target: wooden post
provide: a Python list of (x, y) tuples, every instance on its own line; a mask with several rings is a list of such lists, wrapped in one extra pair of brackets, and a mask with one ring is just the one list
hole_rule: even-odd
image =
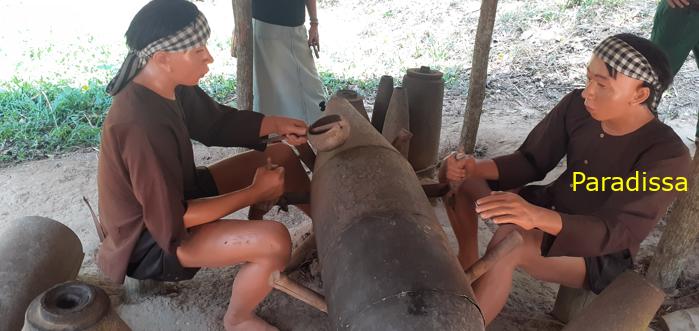
[(236, 91), (237, 99), (237, 108), (243, 110), (252, 110), (253, 102), (252, 80), (253, 54), (252, 20), (251, 5), (251, 0), (232, 0), (233, 9), (235, 24), (235, 28), (233, 33), (232, 50), (232, 55), (237, 58), (237, 68), (236, 79), (237, 87)]
[(483, 103), (485, 96), (485, 87), (486, 83), (489, 54), (493, 30), (497, 7), (497, 0), (483, 0), (481, 6), (479, 19), (473, 53), (467, 105), (461, 132), (461, 143), (464, 147), (464, 152), (468, 154), (474, 154), (476, 139)]
[(646, 275), (647, 279), (657, 286), (666, 290), (674, 288), (684, 267), (688, 256), (699, 234), (699, 158), (695, 153), (689, 177), (690, 184), (687, 192), (677, 200), (673, 207), (662, 235)]

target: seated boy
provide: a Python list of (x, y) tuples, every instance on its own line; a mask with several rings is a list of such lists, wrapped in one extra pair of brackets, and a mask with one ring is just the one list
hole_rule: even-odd
[[(537, 279), (576, 288), (585, 288), (599, 294), (618, 274), (632, 267), (632, 259), (639, 247), (680, 191), (686, 191), (690, 160), (688, 150), (672, 129), (658, 120), (655, 113), (662, 94), (671, 82), (671, 74), (666, 56), (648, 40), (629, 34), (622, 34), (605, 39), (594, 50), (587, 67), (587, 83), (585, 89), (572, 91), (533, 129), (518, 150), (511, 154), (490, 159), (476, 160), (470, 157), (458, 160), (452, 156), (447, 157), (440, 171), (440, 181), (463, 181), (456, 193), (452, 223), (459, 243), (459, 260), (465, 269), (477, 259), (477, 215), (500, 225), (490, 242), (489, 247), (499, 242), (509, 231), (520, 231), (525, 241), (473, 284), (475, 294), (487, 322), (491, 322), (504, 306), (510, 291), (514, 269), (519, 267)], [(526, 185), (543, 178), (566, 156), (566, 171), (548, 185)]]
[[(191, 279), (200, 267), (221, 267), (244, 263), (233, 282), (230, 301), (223, 321), (226, 330), (277, 330), (254, 314), (253, 309), (271, 290), (269, 280), (272, 273), (284, 268), (290, 256), (291, 243), (288, 231), (282, 223), (259, 220), (220, 220), (232, 212), (259, 202), (274, 201), (285, 191), (309, 192), (309, 179), (291, 149), (283, 144), (271, 145), (265, 153), (254, 151), (221, 161), (208, 167), (195, 167), (191, 139), (199, 141), (206, 145), (241, 146), (264, 150), (266, 146), (260, 138), (276, 132), (295, 145), (305, 143), (306, 126), (303, 121), (281, 117), (266, 116), (250, 111), (241, 111), (216, 103), (197, 86), (213, 60), (206, 45), (210, 32), (207, 20), (194, 4), (184, 0), (153, 0), (136, 14), (125, 34), (130, 51), (119, 72), (107, 87), (113, 102), (103, 126), (98, 172), (99, 208), (105, 238), (99, 249), (98, 263), (105, 276), (120, 284), (127, 275), (134, 278), (173, 281)], [(280, 167), (265, 166), (268, 161)]]

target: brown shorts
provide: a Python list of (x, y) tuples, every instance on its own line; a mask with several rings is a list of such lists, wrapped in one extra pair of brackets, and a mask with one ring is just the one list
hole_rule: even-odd
[(586, 268), (586, 287), (597, 295), (608, 286), (614, 279), (625, 271), (633, 267), (633, 261), (630, 253), (627, 249), (623, 251), (602, 256), (590, 257), (584, 257)]
[[(200, 268), (188, 268), (182, 266), (176, 256), (168, 254), (158, 246), (147, 229), (144, 229), (132, 252), (127, 269), (127, 275), (132, 278), (139, 279), (149, 279), (161, 281), (178, 281), (191, 279)], [(185, 200), (218, 195), (218, 191), (212, 176), (206, 167), (197, 167), (196, 171), (197, 179), (197, 188), (189, 192), (185, 192)]]

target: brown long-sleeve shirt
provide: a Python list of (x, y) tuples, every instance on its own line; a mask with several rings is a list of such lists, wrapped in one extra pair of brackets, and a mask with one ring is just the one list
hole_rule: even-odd
[(259, 132), (263, 115), (249, 111), (240, 111), (216, 103), (198, 87), (177, 87), (175, 100), (169, 100), (138, 84), (132, 82), (115, 96), (103, 126), (98, 168), (99, 214), (106, 236), (99, 249), (98, 263), (103, 273), (114, 282), (123, 282), (132, 250), (143, 230), (147, 228), (158, 245), (166, 252), (174, 255), (177, 247), (186, 234), (183, 218), (186, 208), (186, 195), (197, 190), (193, 152), (190, 137), (208, 146), (241, 146), (264, 150), (264, 145), (260, 143)]
[(647, 178), (688, 176), (690, 161), (688, 149), (670, 127), (655, 119), (633, 132), (622, 136), (614, 136), (604, 133), (600, 122), (592, 118), (586, 110), (580, 90), (575, 90), (563, 98), (559, 103), (531, 132), (516, 152), (494, 159), (499, 172), (499, 180), (490, 184), (496, 188), (504, 190), (520, 187), (531, 182), (541, 180), (567, 155), (566, 171), (548, 185), (528, 190), (526, 195), (532, 203), (555, 210), (560, 213), (563, 226), (558, 236), (547, 236), (542, 245), (542, 253), (546, 256), (564, 256), (593, 257), (628, 250), (635, 256), (641, 243), (664, 214), (671, 203), (678, 195), (677, 191), (633, 191), (613, 192), (608, 182), (605, 191), (588, 191), (584, 185), (576, 185), (576, 192), (572, 189), (574, 172), (582, 172), (588, 177), (621, 177), (625, 179), (638, 172)]

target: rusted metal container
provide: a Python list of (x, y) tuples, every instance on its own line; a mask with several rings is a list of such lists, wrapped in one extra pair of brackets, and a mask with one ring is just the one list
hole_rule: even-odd
[(426, 66), (419, 68), (408, 69), (403, 79), (402, 85), (406, 90), (410, 112), (410, 130), (413, 134), (410, 146), (409, 161), (419, 176), (432, 177), (437, 163), (441, 125), (444, 90), (443, 74)]
[(665, 293), (652, 284), (640, 275), (632, 271), (627, 271), (618, 277), (606, 288), (576, 317), (562, 330), (567, 331), (584, 331), (588, 330), (603, 331), (630, 331), (647, 330), (648, 326), (664, 299)]
[(469, 283), (455, 255), (449, 248), (447, 239), (430, 205), (410, 164), (367, 122), (361, 117), (345, 99), (333, 98), (328, 104), (326, 114), (343, 116), (351, 127), (349, 139), (338, 147), (319, 153), (315, 164), (311, 190), (311, 211), (321, 264), (330, 321), (334, 330), (484, 330), (484, 322)]
[(74, 232), (66, 226), (54, 220), (45, 217), (31, 216), (17, 219), (8, 223), (0, 233), (0, 304), (0, 330), (15, 331), (22, 329), (25, 311), (32, 300), (42, 292), (57, 284), (74, 279), (77, 275), (84, 257), (81, 242)]
[(65, 330), (82, 331), (130, 331), (129, 327), (113, 310), (108, 296), (101, 288), (77, 281), (70, 281), (55, 286), (40, 295), (32, 301), (26, 312), (24, 326), (22, 331), (61, 331)]
[(564, 323), (568, 323), (577, 316), (595, 299), (597, 295), (590, 291), (585, 289), (572, 288), (561, 285), (559, 288), (551, 315), (552, 315), (558, 320)]
[(353, 90), (346, 89), (342, 89), (337, 91), (335, 95), (345, 99), (367, 120), (369, 120), (369, 118), (364, 105), (364, 97), (357, 92)]
[(405, 91), (402, 87), (396, 87), (393, 91), (392, 95), (386, 116), (382, 133), (386, 140), (396, 148), (405, 158), (409, 158), (409, 153), (410, 141), (413, 135), (410, 131), (410, 115), (408, 107), (408, 100)]
[(393, 77), (388, 75), (383, 75), (380, 79), (372, 113), (371, 122), (374, 127), (380, 132), (383, 132), (384, 123), (387, 112), (394, 88), (394, 84)]

